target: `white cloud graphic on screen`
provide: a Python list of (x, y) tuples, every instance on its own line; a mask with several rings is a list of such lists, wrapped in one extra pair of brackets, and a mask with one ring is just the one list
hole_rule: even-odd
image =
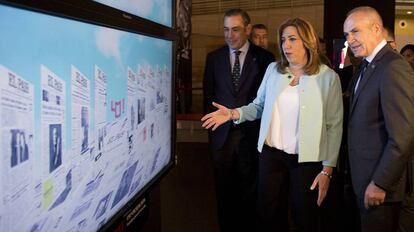
[(143, 35), (137, 35), (138, 40), (139, 42), (143, 42), (145, 38)]
[(167, 53), (167, 54), (171, 52), (171, 47), (170, 49), (169, 43), (168, 43), (165, 41), (160, 40), (156, 40), (155, 42), (155, 46), (159, 49), (160, 52)]
[(108, 58), (113, 57), (118, 61), (120, 62), (121, 61), (120, 52), (120, 39), (123, 33), (123, 32), (107, 28), (100, 28), (96, 33), (96, 44), (98, 49), (104, 56)]
[(140, 0), (136, 1), (126, 0), (96, 0), (96, 1), (122, 10), (133, 14), (136, 14), (142, 17), (146, 17), (150, 15), (152, 11), (154, 5), (154, 1), (152, 0)]
[(157, 9), (159, 10), (160, 19), (161, 23), (165, 24), (169, 22), (171, 19), (171, 8), (168, 7), (167, 1), (163, 0), (156, 0)]
[(130, 2), (129, 6), (132, 12), (137, 12), (138, 15), (146, 17), (150, 15), (152, 13), (153, 5), (153, 0), (142, 0), (137, 2), (131, 3), (134, 1), (130, 1), (126, 0), (121, 2)]

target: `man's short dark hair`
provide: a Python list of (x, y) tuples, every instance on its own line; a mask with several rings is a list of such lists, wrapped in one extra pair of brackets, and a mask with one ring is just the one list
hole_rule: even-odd
[(414, 45), (412, 44), (408, 44), (406, 45), (401, 49), (400, 54), (402, 54), (407, 50), (411, 50), (414, 54)]
[(251, 21), (249, 16), (247, 12), (241, 9), (230, 9), (226, 11), (225, 10), (224, 17), (236, 16), (240, 15), (242, 18), (245, 26), (247, 26)]
[(263, 24), (255, 24), (252, 26), (252, 30), (259, 29), (263, 29), (267, 31), (268, 30), (266, 26)]
[(383, 28), (386, 32), (387, 34), (387, 38), (384, 38), (388, 41), (387, 42), (389, 41), (393, 41), (391, 42), (395, 41), (395, 35), (393, 31), (388, 27), (384, 26)]

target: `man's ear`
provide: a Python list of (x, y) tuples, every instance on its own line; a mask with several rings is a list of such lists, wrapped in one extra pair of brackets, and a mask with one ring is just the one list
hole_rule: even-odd
[(383, 30), (381, 26), (377, 23), (373, 23), (373, 27), (372, 25), (374, 32), (378, 35), (384, 36), (383, 35)]
[(248, 24), (246, 28), (246, 32), (250, 37), (252, 30), (252, 25), (250, 24)]

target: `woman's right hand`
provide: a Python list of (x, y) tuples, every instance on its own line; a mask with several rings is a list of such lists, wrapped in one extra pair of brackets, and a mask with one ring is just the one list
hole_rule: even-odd
[(224, 106), (214, 102), (211, 104), (217, 108), (217, 110), (216, 111), (208, 114), (204, 116), (201, 120), (203, 122), (202, 127), (206, 129), (212, 128), (213, 131), (218, 127), (232, 118), (230, 109)]

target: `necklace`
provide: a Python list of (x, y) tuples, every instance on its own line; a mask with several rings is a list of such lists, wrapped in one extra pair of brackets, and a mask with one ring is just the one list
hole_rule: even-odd
[(294, 86), (298, 85), (301, 77), (304, 73), (302, 67), (297, 66), (291, 67), (293, 66), (289, 66), (289, 71), (292, 75), (293, 76), (293, 80), (289, 83), (290, 86)]
[(298, 77), (294, 76), (293, 80), (288, 84), (291, 86), (295, 86), (299, 84), (300, 77)]

